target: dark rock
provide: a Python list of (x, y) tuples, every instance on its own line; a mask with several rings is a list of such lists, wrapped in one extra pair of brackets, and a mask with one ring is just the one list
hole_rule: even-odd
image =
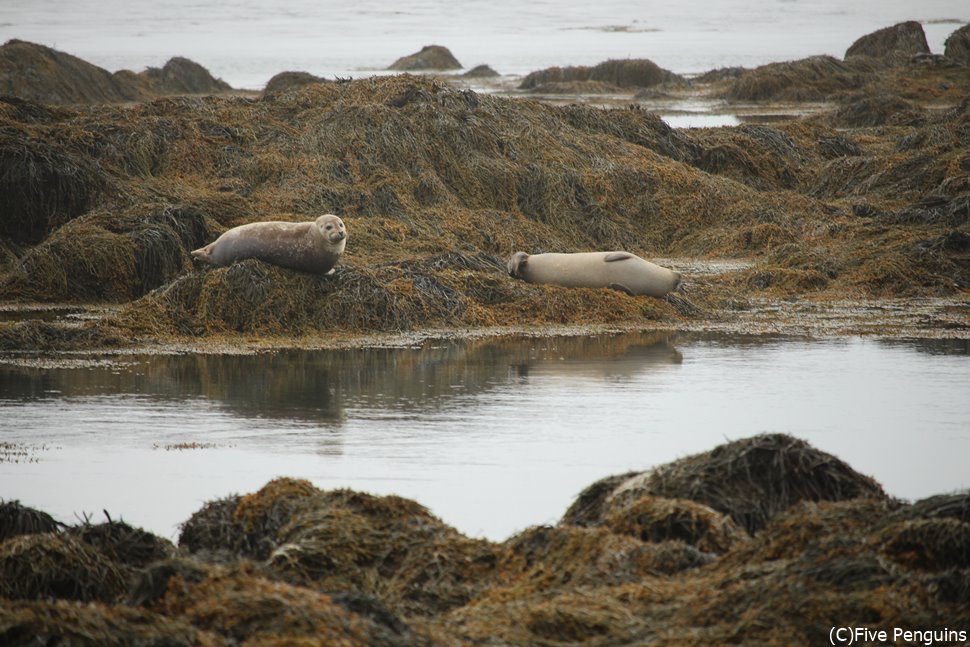
[(482, 64), (474, 67), (463, 74), (464, 77), (471, 78), (491, 78), (500, 76), (500, 74), (488, 65)]
[(293, 88), (316, 83), (324, 83), (328, 82), (327, 80), (304, 71), (284, 71), (273, 76), (266, 85), (263, 91), (266, 94), (273, 94), (285, 91)]
[(401, 71), (446, 70), (459, 69), (463, 67), (446, 47), (435, 45), (429, 45), (424, 47), (418, 52), (398, 59), (387, 68), (390, 70)]
[(108, 71), (74, 56), (41, 45), (19, 40), (10, 40), (0, 47), (0, 94), (6, 94), (33, 101), (50, 104), (102, 103), (141, 100), (147, 98), (144, 90), (133, 86), (124, 79), (117, 79)]
[(945, 46), (944, 55), (948, 58), (965, 65), (970, 65), (970, 24), (967, 24), (951, 33), (946, 40), (944, 46)]
[(670, 81), (682, 81), (682, 77), (658, 66), (648, 59), (626, 59), (624, 60), (609, 60), (592, 67), (584, 66), (554, 67), (529, 73), (522, 81), (518, 88), (528, 90), (553, 83), (558, 84), (577, 82), (598, 82), (609, 85), (603, 87), (648, 87)]
[(920, 54), (931, 53), (921, 23), (914, 21), (907, 21), (868, 34), (856, 40), (847, 50), (844, 59), (859, 56), (866, 56), (892, 63)]
[(201, 65), (183, 57), (173, 57), (161, 68), (149, 68), (140, 75), (148, 80), (151, 88), (160, 94), (179, 94), (188, 93), (197, 94), (222, 92), (233, 89), (229, 85), (220, 79), (216, 79)]

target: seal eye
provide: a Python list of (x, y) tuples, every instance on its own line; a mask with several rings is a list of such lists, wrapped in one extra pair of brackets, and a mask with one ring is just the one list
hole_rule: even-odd
[(333, 229), (333, 226), (332, 225), (328, 225), (327, 224), (326, 229), (329, 230)]

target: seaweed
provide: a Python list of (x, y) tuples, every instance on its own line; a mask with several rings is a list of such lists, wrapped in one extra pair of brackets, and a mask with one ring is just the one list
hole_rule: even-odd
[(47, 513), (23, 505), (17, 500), (0, 501), (0, 543), (12, 537), (29, 534), (43, 534), (57, 531), (62, 525)]
[[(776, 515), (798, 501), (833, 501), (862, 497), (883, 499), (887, 497), (881, 486), (872, 479), (856, 472), (836, 457), (816, 449), (801, 440), (785, 434), (766, 434), (725, 444), (707, 452), (687, 457), (620, 481), (604, 501), (600, 518), (614, 510), (621, 509), (647, 494), (664, 497), (685, 499), (703, 504), (730, 517), (742, 528), (753, 534)], [(570, 524), (574, 518), (589, 518), (589, 513), (582, 513), (588, 504), (573, 505), (564, 516), (563, 521)], [(589, 494), (580, 494), (578, 502), (588, 500)], [(592, 486), (601, 492), (604, 488), (601, 484)]]
[(127, 586), (125, 571), (95, 548), (89, 546), (80, 540), (64, 534), (46, 533), (23, 535), (8, 539), (0, 545), (0, 597), (23, 600), (53, 598), (84, 601), (112, 601), (123, 595)]

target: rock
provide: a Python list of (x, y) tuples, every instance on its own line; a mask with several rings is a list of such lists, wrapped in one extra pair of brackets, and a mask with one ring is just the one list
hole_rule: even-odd
[(116, 103), (150, 100), (160, 95), (214, 93), (224, 92), (232, 89), (228, 84), (214, 77), (202, 66), (186, 58), (176, 57), (169, 60), (163, 68), (150, 68), (141, 74), (123, 70), (113, 73), (69, 54), (26, 41), (11, 40), (0, 47), (0, 93), (45, 104), (83, 104)]
[(216, 93), (233, 89), (229, 85), (220, 79), (215, 78), (201, 65), (183, 57), (173, 57), (161, 69), (150, 67), (139, 75), (147, 79), (152, 89), (160, 94), (180, 94), (189, 93), (193, 94)]
[(106, 70), (74, 56), (41, 45), (19, 40), (8, 40), (0, 49), (0, 94), (6, 94), (33, 101), (51, 104), (103, 103), (141, 100), (146, 97), (143, 89), (132, 86), (123, 79), (119, 80)]
[(970, 65), (970, 23), (952, 32), (945, 42), (945, 49), (944, 53), (946, 57), (965, 65)]
[(858, 56), (866, 56), (882, 60), (891, 64), (918, 54), (931, 53), (921, 23), (914, 21), (907, 21), (868, 34), (858, 39), (846, 50), (845, 59)]
[(315, 83), (324, 83), (328, 82), (327, 80), (304, 71), (284, 71), (273, 76), (266, 85), (263, 91), (264, 95), (279, 93), (293, 88)]
[(500, 74), (492, 68), (485, 64), (481, 64), (474, 67), (461, 75), (467, 78), (491, 78), (500, 76)]
[(387, 68), (390, 70), (401, 71), (446, 70), (459, 69), (463, 67), (446, 47), (435, 45), (429, 45), (422, 48), (419, 52), (400, 58)]
[(522, 81), (519, 88), (528, 90), (551, 83), (559, 83), (592, 81), (605, 83), (617, 87), (649, 87), (665, 82), (683, 80), (680, 76), (658, 66), (648, 59), (627, 59), (623, 60), (609, 60), (592, 67), (584, 66), (554, 67), (529, 73)]

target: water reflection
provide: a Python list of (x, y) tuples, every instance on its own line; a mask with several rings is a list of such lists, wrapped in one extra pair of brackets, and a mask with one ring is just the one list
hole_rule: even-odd
[(907, 348), (931, 355), (946, 356), (970, 356), (970, 339), (904, 339), (902, 340), (880, 340), (881, 344), (888, 347)]
[(346, 419), (346, 407), (414, 412), (438, 408), (454, 397), (482, 393), (507, 382), (511, 376), (526, 380), (530, 374), (554, 371), (571, 378), (627, 379), (658, 365), (680, 364), (682, 358), (667, 334), (646, 333), (593, 337), (427, 342), (419, 347), (322, 351), (283, 351), (253, 355), (177, 355), (134, 358), (121, 365), (80, 368), (32, 368), (0, 364), (1, 398), (21, 402), (124, 395), (143, 396), (159, 402), (203, 398), (227, 413), (244, 418), (261, 418), (338, 424)]

